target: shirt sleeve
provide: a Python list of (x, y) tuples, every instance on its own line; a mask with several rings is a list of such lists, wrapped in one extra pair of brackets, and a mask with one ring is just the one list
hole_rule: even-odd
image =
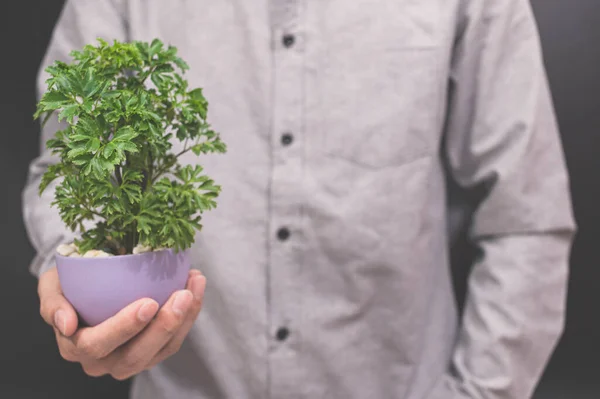
[[(71, 62), (70, 51), (82, 48), (85, 44), (95, 44), (98, 37), (108, 41), (117, 40), (126, 40), (127, 32), (125, 0), (68, 0), (63, 7), (38, 74), (37, 95), (38, 101), (46, 88), (45, 80), (50, 76), (43, 70), (55, 61)], [(29, 238), (35, 249), (36, 255), (30, 266), (31, 273), (38, 277), (53, 266), (53, 254), (56, 247), (61, 243), (72, 241), (75, 237), (74, 233), (67, 229), (61, 220), (57, 209), (51, 206), (56, 186), (56, 182), (48, 187), (42, 195), (38, 195), (38, 189), (42, 176), (49, 165), (57, 162), (58, 158), (45, 149), (45, 144), (57, 131), (65, 128), (64, 123), (59, 123), (55, 118), (51, 118), (42, 130), (40, 140), (41, 149), (40, 154), (30, 165), (27, 182), (22, 194), (24, 221)]]
[(479, 252), (469, 278), (465, 308), (446, 388), (454, 393), (454, 398), (521, 399), (530, 397), (562, 332), (564, 322), (569, 254), (575, 229), (566, 167), (541, 52), (540, 40), (529, 0), (464, 0), (452, 62), (448, 117), (444, 150), (451, 178), (476, 202), (468, 234)]

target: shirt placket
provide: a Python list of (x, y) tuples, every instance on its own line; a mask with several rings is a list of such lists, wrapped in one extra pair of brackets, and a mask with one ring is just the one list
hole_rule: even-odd
[(298, 346), (300, 331), (298, 320), (299, 308), (297, 278), (300, 265), (297, 259), (302, 240), (301, 214), (304, 137), (302, 116), (302, 75), (304, 39), (301, 1), (294, 0), (282, 1), (271, 1), (273, 65), (273, 91), (272, 124), (270, 137), (272, 166), (270, 190), (269, 261), (269, 313), (270, 317), (269, 390), (271, 398), (293, 398), (297, 389)]

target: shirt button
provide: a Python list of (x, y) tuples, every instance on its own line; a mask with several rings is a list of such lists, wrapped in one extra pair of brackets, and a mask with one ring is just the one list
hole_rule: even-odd
[(292, 134), (288, 133), (286, 133), (282, 135), (281, 140), (282, 145), (286, 146), (290, 145), (293, 141), (293, 137)]
[(290, 332), (288, 328), (284, 327), (282, 327), (278, 329), (276, 333), (276, 337), (278, 341), (282, 341), (286, 340), (289, 336)]
[(289, 48), (293, 46), (295, 42), (295, 36), (291, 34), (285, 34), (282, 39), (282, 41), (283, 45), (287, 48)]
[(284, 241), (288, 239), (290, 236), (290, 232), (288, 228), (282, 227), (284, 228), (280, 228), (277, 233), (277, 236), (280, 241)]

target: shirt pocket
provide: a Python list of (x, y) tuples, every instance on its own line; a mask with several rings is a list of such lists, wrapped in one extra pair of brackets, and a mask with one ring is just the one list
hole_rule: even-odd
[(334, 26), (328, 34), (322, 60), (322, 79), (320, 84), (321, 146), (327, 156), (343, 159), (366, 167), (377, 168), (401, 165), (432, 154), (437, 146), (436, 129), (439, 119), (439, 103), (441, 86), (438, 45), (435, 34), (435, 13), (424, 7), (422, 12), (415, 5), (408, 13), (393, 15), (394, 8), (387, 7), (371, 8), (368, 15), (361, 14), (358, 20)]

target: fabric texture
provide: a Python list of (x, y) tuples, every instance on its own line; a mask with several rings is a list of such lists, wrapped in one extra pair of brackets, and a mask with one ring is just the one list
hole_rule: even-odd
[[(529, 399), (563, 328), (570, 244), (575, 230), (567, 174), (533, 14), (527, 0), (357, 0), (197, 1), (175, 0), (67, 0), (43, 63), (69, 59), (68, 53), (98, 38), (149, 41), (156, 37), (176, 46), (192, 68), (187, 75), (192, 87), (202, 87), (210, 103), (209, 120), (228, 145), (228, 154), (203, 157), (200, 162), (223, 189), (218, 209), (205, 215), (204, 228), (192, 250), (193, 265), (208, 277), (204, 309), (180, 352), (134, 379), (133, 399), (301, 398), (364, 399)], [(44, 151), (32, 164), (24, 198), (24, 214), (30, 236), (38, 254), (30, 269), (37, 275), (52, 267), (52, 253), (58, 243), (73, 239), (51, 206), (52, 190), (38, 198), (37, 187), (45, 167), (57, 160)], [(459, 321), (449, 267), (450, 244), (464, 228), (479, 252), (471, 273), (465, 312)], [(51, 122), (42, 132), (42, 144), (59, 128)], [(290, 332), (288, 339), (277, 341), (277, 331), (284, 326)], [(277, 238), (282, 227), (290, 232), (288, 239)], [(44, 90), (45, 73), (40, 72), (39, 91)], [(292, 143), (281, 143), (284, 133), (293, 136)]]

